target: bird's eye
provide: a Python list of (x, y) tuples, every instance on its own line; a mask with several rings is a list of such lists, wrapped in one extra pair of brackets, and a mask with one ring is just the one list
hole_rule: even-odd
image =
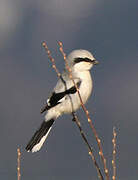
[(74, 59), (74, 63), (78, 63), (83, 61), (83, 58), (77, 57), (79, 58), (76, 58)]
[(92, 63), (94, 61), (88, 58), (84, 58), (86, 59), (83, 61)]

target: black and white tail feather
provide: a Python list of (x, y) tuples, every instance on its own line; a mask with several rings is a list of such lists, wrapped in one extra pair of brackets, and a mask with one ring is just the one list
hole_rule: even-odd
[[(38, 130), (35, 133), (31, 139), (26, 147), (26, 151), (36, 152), (40, 150), (48, 135), (54, 123), (54, 122), (60, 115), (75, 112), (81, 105), (80, 100), (78, 96), (77, 91), (72, 81), (73, 80), (70, 80), (68, 72), (65, 69), (62, 75), (64, 81), (63, 83), (62, 79), (59, 79), (56, 86), (53, 91), (53, 92), (50, 97), (47, 101), (47, 103), (45, 107), (41, 109), (41, 113), (47, 111), (46, 116), (45, 114), (45, 119)], [(91, 93), (92, 89), (92, 81), (91, 76), (89, 71), (92, 67), (93, 65), (98, 63), (90, 52), (85, 50), (75, 50), (67, 56), (68, 63), (69, 65), (72, 70), (72, 75), (74, 80), (76, 84), (79, 89), (83, 103), (86, 103)]]
[(35, 152), (39, 151), (41, 147), (45, 141), (51, 129), (54, 122), (54, 119), (52, 119), (46, 122), (45, 120), (41, 125), (40, 128), (36, 131), (34, 135), (31, 139), (26, 147), (26, 149), (29, 153), (29, 151)]

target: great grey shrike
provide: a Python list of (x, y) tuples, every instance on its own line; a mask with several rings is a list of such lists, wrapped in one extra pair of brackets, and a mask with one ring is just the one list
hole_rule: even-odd
[[(65, 68), (62, 74), (62, 79), (59, 79), (49, 98), (48, 98), (46, 106), (41, 110), (41, 113), (47, 111), (45, 118), (40, 127), (35, 133), (31, 139), (26, 147), (27, 152), (28, 151), (35, 152), (39, 151), (46, 139), (56, 119), (63, 114), (70, 114), (74, 112), (78, 109), (79, 109), (81, 105), (79, 97), (76, 89), (72, 81), (69, 76), (69, 73)], [(79, 90), (83, 103), (85, 104), (91, 94), (93, 85), (90, 73), (90, 69), (95, 65), (99, 63), (98, 62), (89, 51), (81, 49), (77, 50), (75, 50), (70, 53), (67, 58), (67, 62), (72, 71), (72, 76)]]

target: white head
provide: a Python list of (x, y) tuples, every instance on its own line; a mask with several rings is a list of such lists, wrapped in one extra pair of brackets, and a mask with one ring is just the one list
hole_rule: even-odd
[(81, 49), (77, 50), (72, 51), (67, 57), (68, 63), (68, 64), (73, 71), (86, 71), (90, 70), (93, 66), (93, 65), (98, 64), (98, 62), (89, 51)]

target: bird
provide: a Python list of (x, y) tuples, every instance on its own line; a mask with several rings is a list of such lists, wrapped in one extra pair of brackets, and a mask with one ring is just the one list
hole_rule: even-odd
[[(51, 130), (53, 125), (57, 118), (64, 114), (70, 114), (74, 113), (81, 107), (81, 103), (78, 94), (76, 87), (74, 85), (72, 80), (70, 79), (69, 72), (65, 67), (62, 74), (61, 73), (61, 78), (59, 78), (55, 87), (47, 100), (46, 105), (41, 109), (41, 113), (47, 112), (46, 113), (45, 118), (38, 130), (35, 133), (29, 142), (26, 147), (27, 152), (35, 152), (39, 151), (47, 138), (49, 133)], [(100, 63), (94, 58), (94, 57), (91, 52), (88, 51), (83, 49), (76, 49), (78, 50), (73, 50), (67, 57), (67, 63), (70, 69), (71, 69), (72, 77), (79, 90), (83, 103), (85, 104), (89, 98), (91, 94), (93, 87), (92, 77), (91, 76), (90, 71), (93, 66)]]

